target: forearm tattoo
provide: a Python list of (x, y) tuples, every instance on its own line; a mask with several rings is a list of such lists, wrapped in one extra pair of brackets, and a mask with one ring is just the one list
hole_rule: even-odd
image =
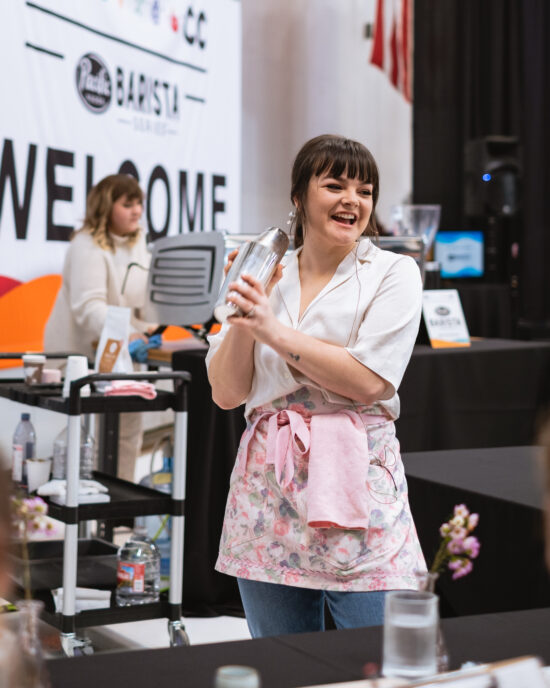
[(300, 359), (300, 355), (289, 352), (288, 353), (288, 354), (292, 360), (297, 361), (301, 360)]

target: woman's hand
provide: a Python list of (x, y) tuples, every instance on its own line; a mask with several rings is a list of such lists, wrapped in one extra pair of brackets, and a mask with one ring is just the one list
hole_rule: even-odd
[(227, 320), (234, 326), (250, 333), (256, 340), (267, 343), (279, 324), (273, 312), (269, 301), (268, 294), (274, 286), (282, 277), (282, 266), (279, 265), (268, 286), (269, 292), (264, 289), (260, 281), (249, 275), (241, 275), (241, 281), (230, 283), (227, 299), (239, 307), (245, 313), (244, 317), (232, 316)]
[(130, 333), (128, 339), (130, 343), (137, 340), (141, 340), (146, 343), (147, 343), (148, 340), (145, 334), (138, 332), (132, 332), (134, 333)]
[(226, 277), (238, 253), (238, 249), (235, 249), (229, 253), (227, 258), (227, 262), (225, 266), (224, 267), (224, 274)]

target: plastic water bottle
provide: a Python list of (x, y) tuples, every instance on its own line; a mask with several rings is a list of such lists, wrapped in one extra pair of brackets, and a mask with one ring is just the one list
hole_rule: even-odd
[[(54, 441), (53, 450), (52, 479), (66, 479), (67, 467), (67, 426), (57, 436)], [(95, 446), (94, 439), (86, 431), (83, 424), (81, 430), (80, 461), (80, 479), (92, 479), (92, 474), (94, 466)]]
[(29, 413), (21, 413), (21, 419), (16, 427), (13, 438), (12, 451), (12, 480), (24, 487), (27, 485), (26, 459), (30, 459), (35, 458), (36, 452), (36, 434)]
[(118, 606), (127, 606), (151, 603), (159, 601), (160, 581), (160, 553), (158, 548), (147, 536), (145, 528), (137, 526), (130, 538), (118, 551), (118, 555), (116, 601)]
[[(171, 518), (167, 515), (153, 515), (149, 516), (142, 516), (135, 519), (135, 525), (146, 529), (147, 536), (157, 545), (161, 555), (160, 572), (163, 584), (169, 582), (171, 545)], [(171, 494), (172, 488), (172, 460), (170, 456), (163, 455), (163, 467), (158, 471), (150, 473), (140, 481), (140, 485), (155, 489), (166, 494)], [(154, 455), (153, 452), (151, 464), (153, 463)]]

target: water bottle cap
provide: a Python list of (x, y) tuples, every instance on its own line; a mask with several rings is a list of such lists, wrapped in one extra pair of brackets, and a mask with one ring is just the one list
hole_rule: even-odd
[(21, 419), (22, 421), (26, 421), (30, 420), (30, 413), (22, 413), (21, 415)]
[(147, 529), (145, 525), (139, 525), (135, 524), (134, 527), (133, 532), (133, 536), (141, 537), (146, 536), (147, 536)]

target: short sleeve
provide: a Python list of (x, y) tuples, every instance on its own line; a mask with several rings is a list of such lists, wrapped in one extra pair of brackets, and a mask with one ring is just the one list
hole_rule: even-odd
[(345, 348), (353, 357), (392, 385), (393, 391), (389, 398), (398, 389), (411, 355), (417, 337), (421, 313), (422, 297), (422, 284), (419, 268), (410, 256), (400, 256), (389, 269), (382, 281), (374, 297), (365, 312), (354, 343)]

